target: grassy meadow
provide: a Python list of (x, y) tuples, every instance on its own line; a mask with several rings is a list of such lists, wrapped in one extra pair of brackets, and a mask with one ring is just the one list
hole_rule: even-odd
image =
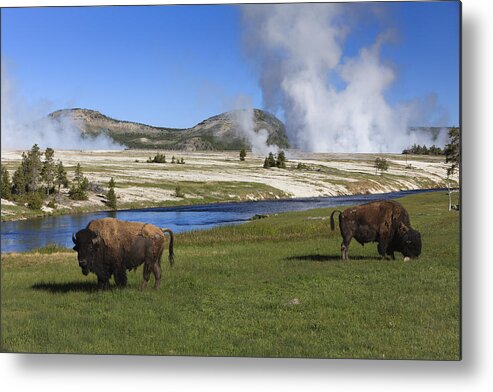
[(163, 257), (163, 278), (159, 292), (149, 287), (144, 293), (137, 290), (142, 278), (142, 267), (129, 274), (129, 288), (97, 292), (95, 275), (82, 276), (74, 252), (55, 248), (36, 253), (2, 254), (1, 295), (1, 345), (3, 351), (47, 353), (84, 353), (225, 356), (406, 359), (460, 360), (460, 242), (459, 213), (447, 210), (448, 198), (444, 191), (403, 197), (400, 202), (408, 209), (413, 227), (420, 231), (423, 239), (423, 252), (418, 260), (403, 262), (401, 254), (395, 261), (379, 260), (375, 244), (359, 245), (355, 240), (350, 245), (350, 262), (340, 262), (340, 235), (338, 229), (331, 233), (328, 220), (331, 208), (281, 214), (239, 225), (177, 235), (175, 265), (171, 269)]

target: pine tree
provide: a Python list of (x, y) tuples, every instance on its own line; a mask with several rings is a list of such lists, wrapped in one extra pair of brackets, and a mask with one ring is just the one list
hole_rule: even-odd
[(265, 158), (263, 166), (263, 168), (270, 168), (269, 162), (268, 158)]
[(69, 179), (68, 181), (67, 173), (63, 165), (62, 161), (58, 161), (58, 163), (56, 167), (56, 171), (55, 184), (58, 188), (58, 192), (60, 191), (60, 187), (63, 185), (64, 188), (67, 188), (69, 184)]
[(21, 166), (23, 167), (24, 175), (28, 192), (34, 192), (38, 190), (39, 184), (41, 180), (41, 172), (42, 168), (41, 155), (42, 155), (39, 148), (36, 143), (27, 154), (25, 153), (22, 154), (22, 161)]
[(444, 151), (445, 157), (445, 162), (451, 165), (447, 169), (447, 183), (449, 203), (448, 210), (450, 211), (453, 209), (458, 210), (460, 205), (452, 205), (452, 193), (459, 191), (451, 188), (448, 178), (454, 174), (456, 170), (460, 167), (460, 128), (454, 127), (455, 128), (450, 128), (448, 133), (450, 141), (445, 147)]
[(85, 191), (89, 189), (89, 181), (87, 177), (83, 177), (83, 178), (80, 188), (83, 191)]
[(107, 205), (114, 210), (118, 209), (117, 208), (117, 199), (116, 194), (114, 190), (115, 185), (116, 185), (113, 177), (112, 176), (109, 182), (109, 189), (106, 196), (107, 196)]
[(276, 165), (276, 158), (275, 160), (274, 155), (271, 151), (268, 156), (268, 161), (269, 167), (275, 167)]
[(1, 166), (1, 198), (9, 200), (11, 196), (11, 186), (9, 173), (5, 166)]
[(56, 168), (53, 157), (54, 157), (54, 150), (51, 148), (47, 148), (45, 151), (45, 158), (42, 169), (41, 174), (42, 180), (44, 181), (46, 188), (46, 194), (48, 195), (53, 192), (55, 180)]
[(245, 161), (246, 156), (247, 154), (246, 155), (246, 151), (245, 149), (241, 149), (239, 154), (240, 160), (241, 161)]
[(286, 168), (285, 160), (286, 162), (286, 160), (284, 151), (280, 151), (277, 157), (276, 166), (279, 168)]
[(26, 193), (26, 179), (24, 174), (24, 170), (23, 166), (19, 166), (16, 170), (13, 175), (12, 180), (12, 188), (14, 194), (22, 196)]
[(80, 188), (84, 177), (83, 176), (82, 168), (81, 167), (80, 163), (78, 163), (75, 169), (74, 176), (74, 181), (76, 184), (78, 188)]
[(83, 176), (82, 168), (78, 162), (74, 175), (74, 182), (69, 192), (69, 197), (75, 200), (87, 200), (88, 198), (86, 191), (88, 189), (89, 183), (87, 178)]
[(27, 203), (28, 208), (35, 210), (40, 210), (43, 204), (43, 194), (40, 192), (31, 192), (29, 193), (28, 193), (25, 199)]
[(447, 175), (449, 176), (453, 175), (460, 164), (460, 128), (449, 128), (449, 134), (450, 142), (445, 146), (445, 150), (446, 162), (452, 164), (447, 169)]

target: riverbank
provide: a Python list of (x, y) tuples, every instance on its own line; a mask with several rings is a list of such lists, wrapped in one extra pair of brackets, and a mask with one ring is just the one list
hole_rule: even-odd
[(414, 193), (440, 192), (443, 196), (443, 203), (446, 207), (447, 197), (446, 192), (433, 190), (418, 190), (416, 191), (403, 191), (381, 194), (372, 194), (331, 197), (307, 198), (255, 201), (214, 203), (186, 206), (166, 207), (135, 209), (107, 212), (96, 212), (81, 214), (72, 214), (35, 219), (3, 222), (1, 226), (1, 244), (2, 254), (12, 252), (22, 252), (51, 245), (56, 245), (69, 248), (73, 246), (71, 238), (73, 233), (86, 226), (91, 220), (107, 217), (112, 217), (127, 221), (145, 222), (160, 227), (170, 228), (176, 233), (198, 230), (204, 230), (226, 225), (241, 224), (255, 219), (259, 219), (285, 212), (302, 211), (318, 208), (344, 208), (349, 205), (361, 204), (377, 200), (399, 199)]
[(413, 227), (421, 232), (423, 243), (422, 255), (416, 260), (404, 263), (400, 254), (394, 262), (378, 259), (375, 243), (363, 247), (354, 241), (350, 248), (351, 262), (340, 262), (340, 235), (338, 231), (330, 232), (326, 218), (332, 209), (318, 209), (280, 214), (240, 225), (179, 234), (175, 238), (175, 264), (172, 269), (163, 261), (163, 276), (160, 290), (137, 290), (142, 278), (142, 267), (135, 273), (128, 273), (129, 288), (97, 293), (96, 276), (82, 276), (74, 252), (27, 253), (2, 255), (2, 347), (3, 351), (45, 353), (50, 352), (100, 354), (196, 355), (273, 357), (417, 359), (454, 360), (460, 359), (460, 248), (459, 213), (447, 210), (446, 196), (441, 192), (408, 196), (398, 200), (408, 209)]
[[(149, 157), (155, 155), (157, 151), (126, 150), (122, 151), (56, 151), (55, 158), (63, 161), (71, 179), (76, 163), (81, 163), (84, 173), (99, 192), (90, 192), (88, 201), (74, 201), (68, 198), (66, 189), (57, 197), (55, 210), (45, 206), (40, 210), (29, 210), (26, 206), (2, 202), (2, 221), (25, 219), (42, 216), (99, 211), (106, 210), (104, 193), (110, 178), (115, 178), (118, 209), (125, 209), (180, 205), (203, 204), (217, 202), (348, 195), (371, 193), (381, 193), (413, 189), (443, 188), (447, 187), (446, 168), (443, 157), (393, 154), (348, 154), (304, 153), (294, 150), (287, 151), (287, 169), (263, 169), (264, 156), (253, 156), (250, 152), (244, 162), (240, 162), (238, 152), (233, 151), (217, 152), (198, 152), (164, 151), (169, 163), (172, 156), (184, 159), (185, 164), (159, 164), (146, 162)], [(2, 152), (2, 164), (12, 173), (20, 163), (21, 151)], [(385, 157), (389, 163), (389, 170), (382, 175), (375, 173), (374, 162), (377, 157)], [(454, 187), (458, 186), (457, 174), (449, 183)], [(175, 192), (180, 186), (180, 193)]]

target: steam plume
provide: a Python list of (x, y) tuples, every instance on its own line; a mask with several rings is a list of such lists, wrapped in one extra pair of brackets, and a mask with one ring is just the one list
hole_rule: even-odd
[(433, 136), (425, 133), (410, 135), (409, 128), (420, 116), (429, 118), (439, 106), (431, 100), (418, 100), (393, 107), (386, 101), (384, 94), (396, 77), (394, 70), (380, 60), (381, 46), (393, 37), (392, 31), (386, 31), (380, 34), (372, 45), (360, 49), (357, 55), (351, 58), (343, 57), (343, 43), (350, 30), (346, 22), (351, 4), (284, 4), (280, 5), (246, 5), (242, 7), (247, 51), (257, 62), (265, 107), (274, 113), (280, 111), (284, 114), (288, 136), (292, 144), (303, 150), (321, 152), (391, 152), (400, 151), (409, 146), (411, 141), (419, 137), (420, 142), (430, 145), (434, 143)]
[(122, 147), (105, 135), (100, 135), (96, 137), (82, 136), (80, 132), (80, 125), (67, 117), (61, 117), (56, 120), (47, 116), (47, 105), (41, 103), (37, 105), (28, 105), (20, 93), (12, 77), (9, 73), (8, 64), (2, 63), (1, 83), (2, 87), (1, 100), (1, 150), (28, 149), (35, 143), (42, 148), (51, 147), (57, 149), (89, 149), (93, 150), (104, 149), (121, 149)]
[(251, 146), (253, 154), (264, 155), (279, 150), (278, 146), (274, 145), (268, 145), (267, 142), (269, 135), (268, 131), (264, 129), (259, 129), (256, 133), (255, 128), (255, 114), (250, 99), (245, 96), (238, 96), (234, 103), (234, 110), (230, 112), (230, 116), (235, 125), (235, 129), (238, 136), (245, 138)]

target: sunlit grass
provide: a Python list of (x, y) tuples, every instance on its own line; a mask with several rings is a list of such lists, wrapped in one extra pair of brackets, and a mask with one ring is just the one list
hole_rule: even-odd
[(7, 351), (26, 352), (67, 352), (130, 354), (356, 358), (392, 358), (456, 360), (460, 358), (459, 304), (459, 217), (457, 212), (447, 212), (447, 194), (439, 192), (406, 197), (401, 200), (409, 211), (413, 227), (421, 231), (424, 251), (419, 259), (411, 262), (379, 260), (375, 244), (360, 245), (355, 242), (350, 247), (351, 262), (339, 261), (340, 234), (329, 230), (328, 218), (331, 209), (324, 209), (280, 214), (241, 225), (180, 234), (176, 239), (176, 264), (171, 269), (164, 260), (161, 290), (138, 291), (138, 286), (142, 278), (142, 267), (135, 273), (129, 273), (128, 289), (98, 292), (95, 275), (83, 276), (78, 268), (75, 253), (65, 251), (2, 255), (2, 348)]

